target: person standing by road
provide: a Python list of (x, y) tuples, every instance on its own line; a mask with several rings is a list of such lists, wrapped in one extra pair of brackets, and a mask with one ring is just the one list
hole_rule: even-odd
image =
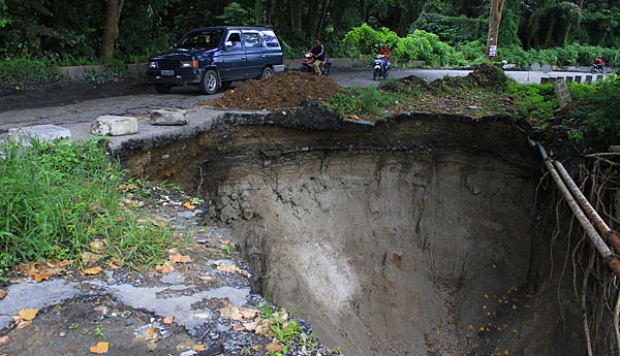
[(315, 45), (310, 51), (313, 55), (314, 63), (313, 61), (314, 72), (319, 75), (321, 74), (320, 65), (320, 63), (324, 60), (325, 56), (325, 50), (324, 46), (321, 42), (321, 40), (317, 38), (315, 41)]

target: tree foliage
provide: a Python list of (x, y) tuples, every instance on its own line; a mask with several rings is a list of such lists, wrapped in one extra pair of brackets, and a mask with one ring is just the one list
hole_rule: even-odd
[(376, 53), (383, 43), (387, 43), (392, 53), (391, 60), (398, 62), (422, 61), (428, 66), (451, 65), (458, 65), (466, 62), (465, 58), (451, 46), (441, 41), (438, 35), (421, 30), (415, 30), (411, 33), (403, 37), (399, 37), (395, 32), (387, 28), (383, 28), (378, 31), (366, 24), (360, 26), (352, 29), (344, 36), (342, 47), (347, 49), (346, 55), (350, 57), (369, 57)]
[[(119, 35), (114, 44), (114, 58), (129, 62), (145, 60), (148, 55), (169, 49), (171, 44), (190, 28), (230, 24), (251, 25), (268, 23), (275, 28), (283, 42), (291, 48), (309, 48), (315, 36), (321, 37), (331, 55), (345, 55), (351, 51), (342, 40), (350, 30), (365, 25), (389, 38), (369, 38), (358, 42), (362, 46), (371, 46), (378, 42), (387, 41), (396, 49), (413, 47), (405, 40), (401, 47), (394, 38), (405, 39), (419, 30), (436, 35), (440, 41), (455, 47), (463, 47), (470, 43), (486, 42), (490, 1), (480, 0), (291, 0), (239, 0), (234, 2), (218, 0), (198, 0), (190, 2), (177, 0), (134, 0), (118, 2), (123, 4), (121, 16), (118, 20)], [(0, 0), (0, 59), (20, 57), (46, 59), (59, 63), (98, 61), (106, 24), (106, 1), (50, 0)], [(525, 0), (520, 2), (507, 2), (503, 12), (499, 38), (499, 50), (518, 48), (538, 50), (561, 47), (577, 42), (588, 45), (611, 48), (620, 46), (620, 9), (615, 0), (600, 0), (588, 2), (582, 8), (569, 2), (554, 0)], [(403, 57), (416, 57), (425, 52), (421, 44), (416, 53), (402, 53)]]

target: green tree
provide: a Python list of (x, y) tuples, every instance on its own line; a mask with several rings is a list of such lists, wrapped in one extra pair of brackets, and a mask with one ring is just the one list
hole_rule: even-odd
[(523, 21), (521, 30), (525, 35), (523, 39), (523, 44), (526, 49), (533, 48), (540, 48), (559, 47), (565, 45), (572, 27), (578, 24), (581, 18), (581, 11), (578, 6), (570, 2), (551, 0), (527, 0), (523, 2), (523, 14), (525, 21)]

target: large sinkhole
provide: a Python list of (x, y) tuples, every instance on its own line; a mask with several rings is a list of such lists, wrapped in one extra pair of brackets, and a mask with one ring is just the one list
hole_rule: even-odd
[(375, 125), (339, 124), (331, 128), (313, 129), (275, 125), (268, 118), (250, 116), (225, 120), (196, 137), (127, 156), (123, 160), (134, 174), (173, 182), (213, 203), (204, 224), (230, 226), (254, 269), (255, 287), (275, 303), (310, 321), (319, 339), (331, 348), (339, 347), (347, 355), (427, 354), (438, 355), (502, 354), (547, 355), (584, 354), (577, 303), (558, 281), (565, 260), (563, 242), (553, 238), (554, 215), (544, 208), (548, 195), (540, 183), (543, 172), (539, 153), (529, 145), (525, 128), (511, 120), (498, 118), (475, 121), (466, 118), (433, 116), (399, 116)]

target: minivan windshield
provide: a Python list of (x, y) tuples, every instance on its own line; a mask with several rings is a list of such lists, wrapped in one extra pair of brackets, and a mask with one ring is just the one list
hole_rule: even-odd
[(179, 41), (177, 44), (177, 48), (194, 49), (209, 49), (218, 48), (222, 36), (223, 30), (211, 30), (205, 29), (203, 30), (197, 30), (186, 33)]

